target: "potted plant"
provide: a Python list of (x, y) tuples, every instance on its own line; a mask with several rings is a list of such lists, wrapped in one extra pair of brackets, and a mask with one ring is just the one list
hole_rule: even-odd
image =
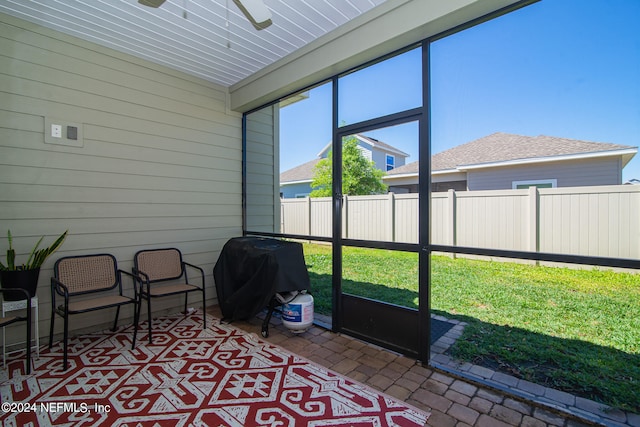
[[(40, 244), (45, 236), (40, 238), (32, 250), (26, 263), (22, 264), (16, 264), (15, 257), (15, 251), (12, 245), (12, 236), (10, 231), (7, 232), (9, 247), (7, 250), (6, 265), (0, 262), (0, 285), (4, 288), (21, 288), (27, 290), (31, 297), (35, 297), (40, 268), (44, 261), (60, 247), (66, 237), (68, 229), (49, 247), (39, 249)], [(6, 292), (4, 296), (4, 300), (12, 301), (24, 299), (24, 295), (17, 292)]]

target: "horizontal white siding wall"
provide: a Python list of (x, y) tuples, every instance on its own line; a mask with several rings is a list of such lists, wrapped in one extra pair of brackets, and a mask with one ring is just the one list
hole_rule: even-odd
[[(431, 243), (436, 244), (510, 250), (636, 259), (640, 259), (640, 186), (610, 186), (512, 190), (433, 193), (431, 207)], [(344, 220), (348, 225), (344, 230), (345, 238), (413, 243), (418, 243), (418, 194), (371, 196), (350, 196), (345, 199)], [(282, 230), (286, 233), (319, 236), (331, 236), (331, 198), (299, 200), (283, 199), (281, 205), (284, 213)]]
[[(23, 21), (0, 13), (0, 235), (11, 229), (19, 259), (23, 260), (40, 235), (45, 235), (46, 244), (68, 228), (70, 234), (60, 250), (45, 263), (39, 280), (40, 334), (48, 334), (50, 314), (50, 279), (54, 260), (62, 256), (106, 252), (115, 254), (120, 268), (131, 271), (134, 253), (140, 249), (175, 246), (183, 252), (185, 260), (205, 269), (208, 304), (214, 303), (216, 295), (211, 272), (223, 245), (231, 237), (241, 234), (241, 116), (226, 111), (226, 89), (202, 80)], [(45, 144), (45, 117), (80, 124), (84, 139), (82, 147)], [(103, 311), (74, 317), (71, 329), (95, 329), (111, 322), (113, 312)], [(178, 298), (167, 298), (153, 303), (158, 311), (178, 311), (181, 304)], [(131, 322), (132, 310), (122, 313), (121, 323)], [(0, 237), (0, 253), (3, 259), (8, 242)], [(56, 319), (56, 331), (61, 331), (62, 321)], [(190, 297), (190, 306), (198, 304), (196, 297)]]

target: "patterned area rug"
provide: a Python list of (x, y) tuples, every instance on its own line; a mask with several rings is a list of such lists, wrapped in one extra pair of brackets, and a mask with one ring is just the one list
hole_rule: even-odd
[(131, 350), (132, 328), (128, 327), (113, 333), (97, 333), (74, 338), (69, 343), (69, 370), (62, 372), (62, 348), (59, 343), (50, 350), (42, 349), (39, 360), (34, 358), (32, 374), (24, 377), (24, 359), (14, 357), (0, 376), (0, 394), (2, 405), (0, 420), (4, 426), (44, 426), (53, 425), (76, 426), (240, 426), (354, 426), (424, 426), (429, 415), (399, 401), (285, 351), (258, 338), (208, 316), (206, 330), (202, 331), (202, 313), (196, 312), (186, 317), (178, 315), (154, 320), (154, 345), (149, 345), (144, 332), (146, 325), (141, 323), (140, 341), (135, 350)]

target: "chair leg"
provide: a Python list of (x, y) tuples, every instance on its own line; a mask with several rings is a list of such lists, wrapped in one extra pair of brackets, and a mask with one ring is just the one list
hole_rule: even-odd
[(202, 290), (203, 304), (203, 330), (206, 329), (206, 308), (205, 303), (206, 305), (205, 291), (203, 286)]
[(26, 337), (27, 341), (26, 346), (26, 374), (29, 375), (31, 371), (31, 335), (32, 337), (31, 331), (32, 327), (31, 314), (32, 309), (29, 304), (27, 308), (27, 318), (26, 322), (27, 332)]
[(113, 327), (112, 328), (112, 332), (115, 332), (117, 328), (117, 324), (119, 316), (120, 310), (120, 306), (117, 306), (115, 318)]
[(188, 314), (187, 309), (187, 304), (188, 306), (187, 300), (188, 302), (188, 292), (185, 292), (184, 303), (184, 311), (185, 317)]
[(135, 303), (134, 301), (134, 327), (132, 343), (132, 351), (133, 349), (134, 351), (136, 342), (138, 326), (140, 309), (140, 301), (136, 301)]
[(48, 348), (50, 349), (52, 348), (52, 344), (54, 329), (54, 322), (56, 313), (55, 311), (55, 307), (52, 307), (51, 316), (50, 326), (49, 343)]
[(68, 314), (65, 310), (64, 317), (64, 321), (63, 344), (63, 370), (67, 370), (68, 366)]
[(149, 343), (152, 344), (152, 329), (151, 320), (152, 322), (151, 313), (151, 298), (149, 294), (147, 297), (148, 322), (148, 327)]

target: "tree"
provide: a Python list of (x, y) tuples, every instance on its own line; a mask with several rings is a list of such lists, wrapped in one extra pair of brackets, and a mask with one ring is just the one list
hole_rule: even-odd
[[(382, 194), (387, 191), (387, 186), (381, 181), (385, 173), (381, 170), (376, 168), (374, 162), (366, 159), (361, 151), (358, 147), (358, 142), (355, 137), (350, 136), (343, 142), (342, 153), (343, 164), (342, 193), (345, 195), (361, 195)], [(330, 151), (327, 157), (320, 160), (315, 166), (314, 175), (311, 186), (314, 190), (310, 193), (310, 197), (328, 197), (332, 195), (332, 156)]]

